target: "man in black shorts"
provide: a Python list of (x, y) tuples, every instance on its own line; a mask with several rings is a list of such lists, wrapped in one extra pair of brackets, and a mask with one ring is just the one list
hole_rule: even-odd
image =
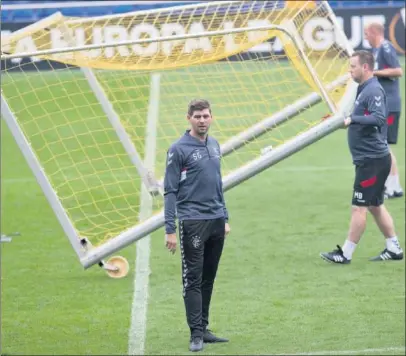
[(226, 342), (229, 340), (215, 336), (208, 328), (209, 320), (209, 309), (215, 277), (222, 252), (225, 237), (230, 231), (223, 192), (221, 169), (221, 155), (219, 143), (212, 137), (207, 135), (212, 119), (211, 107), (207, 100), (200, 99), (189, 102), (187, 118), (192, 127), (168, 149), (164, 185), (166, 247), (174, 253), (176, 246), (176, 235), (175, 214), (179, 221), (179, 231), (182, 266), (183, 295), (190, 334), (190, 351), (202, 351), (204, 343)]
[[(387, 135), (387, 140), (389, 145), (395, 145), (398, 139), (400, 112), (401, 114), (401, 100), (399, 79), (403, 73), (396, 51), (391, 42), (384, 38), (384, 26), (378, 23), (370, 23), (364, 30), (364, 34), (372, 48), (375, 60), (374, 74), (385, 91), (387, 98), (387, 110), (388, 108), (387, 121), (388, 126)], [(387, 198), (397, 198), (403, 196), (403, 190), (400, 183), (396, 157), (391, 149), (392, 163), (391, 170), (385, 185)]]
[(367, 212), (369, 209), (386, 240), (386, 248), (377, 256), (372, 258), (373, 261), (396, 260), (403, 260), (403, 253), (396, 235), (393, 221), (391, 216), (383, 204), (385, 183), (391, 168), (391, 157), (386, 139), (386, 122), (387, 112), (385, 91), (373, 75), (374, 61), (373, 54), (367, 51), (357, 51), (350, 57), (350, 72), (353, 80), (359, 84), (356, 101), (351, 116), (344, 120), (344, 124), (348, 129), (348, 143), (356, 170), (352, 201), (352, 213), (348, 236), (342, 248), (337, 245), (337, 249), (326, 253), (321, 253), (321, 257), (326, 261), (341, 264), (351, 263), (352, 255), (366, 227)]

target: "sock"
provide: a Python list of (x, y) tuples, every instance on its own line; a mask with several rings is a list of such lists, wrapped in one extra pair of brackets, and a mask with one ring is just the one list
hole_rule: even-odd
[(399, 175), (397, 174), (393, 176), (393, 190), (397, 192), (401, 192), (402, 190), (402, 188), (400, 184)]
[(385, 183), (386, 190), (387, 194), (392, 195), (394, 191), (394, 180), (395, 176), (391, 175), (389, 175)]
[(403, 252), (400, 246), (400, 244), (397, 238), (397, 236), (393, 236), (395, 237), (387, 238), (385, 240), (386, 244), (386, 248), (390, 251), (397, 254)]
[(352, 259), (352, 255), (357, 245), (357, 244), (348, 240), (346, 240), (343, 246), (342, 251), (343, 249), (343, 254), (346, 259), (350, 260)]

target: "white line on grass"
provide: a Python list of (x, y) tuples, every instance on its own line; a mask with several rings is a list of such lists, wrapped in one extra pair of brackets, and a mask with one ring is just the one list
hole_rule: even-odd
[[(146, 331), (147, 315), (150, 266), (150, 237), (149, 235), (136, 242), (136, 261), (134, 287), (134, 293), (132, 305), (131, 324), (129, 332), (128, 355), (143, 355), (145, 348)], [(145, 148), (145, 165), (148, 170), (154, 171), (156, 148), (156, 139), (157, 123), (159, 104), (159, 98), (160, 78), (159, 74), (152, 74), (151, 81), (148, 114), (147, 122)], [(142, 183), (141, 192), (140, 220), (144, 220), (150, 216), (152, 212), (152, 199), (146, 187)]]
[(303, 353), (285, 354), (288, 355), (294, 356), (305, 355), (341, 355), (362, 354), (373, 353), (394, 352), (404, 351), (406, 350), (404, 346), (402, 347), (396, 347), (380, 348), (376, 348), (357, 350), (350, 350), (344, 351), (346, 350), (332, 351), (319, 351), (313, 352)]

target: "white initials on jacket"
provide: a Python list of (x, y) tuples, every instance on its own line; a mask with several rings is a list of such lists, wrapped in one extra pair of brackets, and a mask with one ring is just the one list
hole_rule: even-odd
[(200, 154), (199, 150), (196, 150), (192, 155), (192, 156), (194, 160), (195, 161), (196, 161), (202, 158), (201, 154)]

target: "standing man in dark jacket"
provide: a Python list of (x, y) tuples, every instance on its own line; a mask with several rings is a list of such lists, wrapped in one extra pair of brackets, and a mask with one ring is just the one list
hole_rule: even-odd
[[(364, 30), (365, 37), (371, 46), (375, 61), (374, 75), (382, 86), (385, 91), (387, 98), (387, 110), (388, 108), (387, 121), (388, 126), (387, 135), (387, 141), (389, 145), (395, 145), (398, 139), (399, 125), (401, 110), (401, 100), (399, 78), (404, 74), (400, 64), (396, 51), (391, 42), (384, 38), (384, 26), (378, 23), (370, 23)], [(403, 196), (403, 190), (400, 183), (396, 157), (391, 149), (391, 156), (392, 162), (391, 171), (386, 182), (386, 194), (387, 198), (395, 198)]]
[(213, 286), (224, 243), (225, 236), (231, 231), (228, 222), (228, 214), (224, 200), (220, 162), (221, 156), (219, 143), (212, 137), (207, 135), (212, 119), (211, 107), (207, 100), (198, 99), (190, 102), (187, 115), (191, 128), (168, 149), (164, 184), (166, 247), (174, 253), (177, 245), (175, 220), (176, 214), (179, 221), (179, 231), (182, 266), (183, 295), (187, 319), (191, 334), (189, 351), (201, 351), (204, 343), (227, 342), (227, 339), (217, 337), (208, 328), (209, 320), (209, 309)]
[(352, 255), (366, 227), (367, 210), (371, 212), (386, 241), (386, 248), (377, 256), (370, 260), (376, 261), (391, 260), (403, 260), (403, 253), (396, 235), (393, 221), (391, 216), (383, 204), (384, 198), (385, 183), (391, 168), (391, 157), (386, 139), (387, 118), (386, 96), (384, 90), (373, 73), (374, 67), (374, 59), (373, 54), (367, 51), (357, 51), (350, 57), (350, 72), (353, 80), (359, 84), (355, 105), (351, 116), (344, 120), (344, 124), (348, 129), (348, 143), (356, 170), (352, 202), (352, 215), (347, 239), (341, 249), (340, 245), (335, 251), (320, 254), (325, 261), (341, 264), (351, 263)]

